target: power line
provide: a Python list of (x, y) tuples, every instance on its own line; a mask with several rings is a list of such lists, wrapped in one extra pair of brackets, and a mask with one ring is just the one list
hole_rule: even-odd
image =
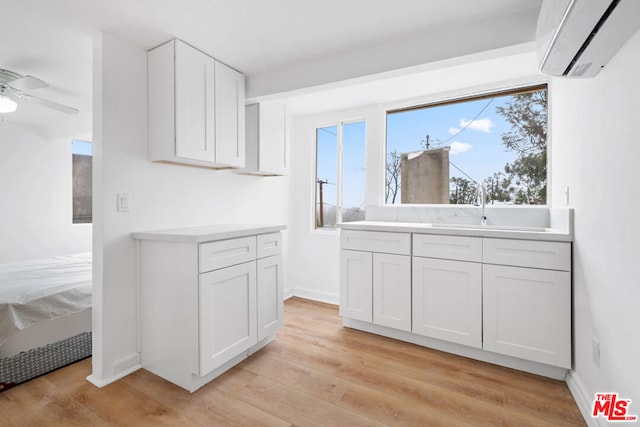
[(470, 126), (486, 109), (492, 103), (495, 98), (491, 98), (487, 104), (478, 112), (474, 118), (467, 123), (464, 127), (454, 134), (449, 138), (443, 141), (438, 141), (440, 146), (441, 145), (455, 138), (456, 137)]
[(449, 161), (449, 164), (453, 166), (455, 168), (472, 181), (477, 184), (477, 181), (473, 178), (471, 177), (465, 172), (453, 163), (454, 162)]

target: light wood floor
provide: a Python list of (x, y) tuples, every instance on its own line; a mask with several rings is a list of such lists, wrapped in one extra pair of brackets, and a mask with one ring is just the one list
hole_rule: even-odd
[(568, 426), (585, 425), (565, 383), (459, 357), (382, 337), (344, 328), (335, 306), (293, 298), (285, 303), (285, 324), (274, 342), (222, 376), (192, 394), (144, 370), (140, 370), (100, 390), (84, 380), (91, 370), (91, 363), (88, 359), (25, 383), (0, 394), (0, 426), (106, 425), (137, 426), (330, 426), (386, 425), (391, 426)]

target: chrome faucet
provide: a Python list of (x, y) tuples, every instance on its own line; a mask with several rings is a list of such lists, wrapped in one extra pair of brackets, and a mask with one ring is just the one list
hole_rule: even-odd
[(487, 225), (487, 218), (485, 212), (486, 190), (482, 183), (478, 183), (476, 189), (476, 201), (475, 205), (482, 207), (481, 217), (481, 221), (480, 221), (483, 226)]

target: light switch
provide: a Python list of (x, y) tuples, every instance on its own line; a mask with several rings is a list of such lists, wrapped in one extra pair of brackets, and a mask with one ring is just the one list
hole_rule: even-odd
[(117, 196), (117, 212), (130, 212), (130, 201), (129, 194), (127, 193), (118, 193)]

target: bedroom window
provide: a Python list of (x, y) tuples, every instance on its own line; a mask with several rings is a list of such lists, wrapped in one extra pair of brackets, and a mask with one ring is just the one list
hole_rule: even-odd
[(547, 194), (547, 85), (538, 85), (466, 98), (387, 111), (385, 204), (474, 204), (477, 188), (481, 183), (486, 190), (488, 204), (546, 204)]
[(366, 124), (363, 120), (354, 122), (343, 122), (339, 124), (316, 129), (316, 157), (314, 229), (333, 229), (338, 222), (347, 222), (365, 220), (365, 148)]
[(73, 140), (72, 143), (72, 162), (73, 214), (73, 223), (92, 223), (92, 144), (89, 142)]

